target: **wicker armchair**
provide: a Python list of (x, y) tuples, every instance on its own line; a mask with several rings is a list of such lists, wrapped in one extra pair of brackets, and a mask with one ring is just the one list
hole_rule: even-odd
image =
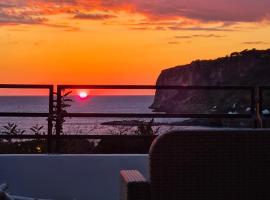
[(148, 182), (138, 171), (134, 170), (121, 171), (121, 200), (206, 200), (245, 200), (249, 199), (256, 200), (263, 200), (270, 199), (270, 134), (258, 131), (208, 131), (194, 131), (176, 132), (168, 133), (158, 137), (153, 143), (151, 147), (149, 156), (150, 162), (150, 181)]

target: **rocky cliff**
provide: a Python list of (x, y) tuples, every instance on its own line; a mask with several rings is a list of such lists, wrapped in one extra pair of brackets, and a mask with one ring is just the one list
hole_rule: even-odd
[[(202, 85), (206, 86), (223, 85), (248, 85), (253, 86), (266, 85), (270, 85), (270, 49), (266, 50), (254, 50), (247, 50), (237, 53), (238, 52), (233, 53), (229, 56), (218, 58), (214, 60), (196, 60), (189, 64), (163, 70), (157, 80), (157, 85), (177, 85), (181, 86)], [(212, 91), (194, 90), (184, 91), (186, 90), (157, 90), (155, 96), (153, 104), (150, 107), (156, 111), (159, 111), (171, 113), (226, 113), (231, 112), (244, 113), (249, 112), (250, 100), (249, 93), (244, 91), (224, 91), (216, 90)]]

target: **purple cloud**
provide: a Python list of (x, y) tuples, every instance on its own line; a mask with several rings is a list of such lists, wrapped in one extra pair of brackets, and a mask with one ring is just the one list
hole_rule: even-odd
[[(107, 14), (106, 13), (122, 11), (133, 13), (138, 13), (144, 15), (151, 22), (158, 22), (166, 20), (177, 20), (179, 19), (194, 20), (199, 23), (190, 27), (186, 27), (183, 25), (173, 25), (173, 24), (165, 26), (157, 25), (160, 27), (156, 30), (201, 30), (212, 31), (220, 30), (224, 31), (229, 30), (228, 27), (206, 28), (197, 24), (213, 22), (222, 22), (226, 24), (233, 24), (237, 22), (258, 22), (267, 19), (268, 21), (270, 14), (270, 0), (261, 0), (257, 1), (251, 0), (128, 0), (130, 1), (122, 0), (38, 0), (34, 1), (30, 0), (7, 0), (0, 4), (0, 12), (2, 16), (2, 22), (8, 23), (8, 19), (13, 23), (41, 23), (45, 19), (41, 16), (63, 13), (67, 13), (72, 14), (76, 11), (74, 18), (80, 19), (99, 20), (103, 20), (115, 17), (115, 15)], [(13, 13), (8, 13), (2, 11), (11, 10), (14, 8), (19, 8), (29, 10), (33, 8), (39, 8), (31, 14), (27, 13), (21, 13), (22, 19), (18, 19)], [(145, 24), (146, 28), (149, 25)]]
[(48, 20), (46, 18), (36, 17), (28, 16), (20, 14), (13, 14), (5, 13), (0, 11), (0, 25), (9, 25), (26, 24), (41, 24)]
[[(250, 0), (192, 0), (187, 1), (185, 0), (157, 0), (153, 1), (147, 0), (144, 1), (140, 0), (134, 0), (130, 2), (132, 2), (137, 12), (145, 13), (151, 17), (184, 17), (193, 19), (197, 19), (203, 21), (214, 21), (237, 22), (250, 22), (259, 21), (269, 16), (270, 12), (270, 0), (262, 0), (258, 1)], [(119, 2), (118, 0), (113, 2)]]
[(79, 19), (94, 20), (104, 20), (112, 18), (114, 18), (117, 16), (109, 14), (97, 13), (87, 13), (77, 12), (74, 16), (75, 19)]

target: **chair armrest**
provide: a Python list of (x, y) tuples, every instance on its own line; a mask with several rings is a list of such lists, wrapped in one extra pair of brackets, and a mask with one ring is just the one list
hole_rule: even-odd
[(150, 183), (146, 181), (146, 180), (140, 172), (136, 170), (124, 170), (120, 171), (121, 182), (121, 186), (120, 199), (123, 200), (150, 200)]

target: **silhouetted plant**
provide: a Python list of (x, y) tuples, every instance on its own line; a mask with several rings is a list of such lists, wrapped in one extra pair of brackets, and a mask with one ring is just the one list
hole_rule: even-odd
[(160, 127), (159, 127), (155, 129), (153, 127), (154, 123), (154, 119), (150, 120), (149, 122), (145, 122), (139, 125), (138, 126), (137, 131), (136, 129), (135, 134), (143, 136), (147, 136), (156, 135), (159, 131)]
[[(37, 124), (33, 126), (29, 129), (36, 135), (45, 135), (45, 132), (43, 130), (44, 126), (41, 126)], [(40, 153), (42, 153), (44, 151), (42, 145), (41, 146), (42, 142), (42, 139), (37, 139), (37, 143), (35, 147), (34, 148), (35, 152)]]
[(128, 135), (129, 131), (130, 133), (133, 128), (133, 126), (126, 126), (122, 125), (124, 126), (117, 125), (119, 126), (114, 126), (110, 129), (108, 129), (108, 133), (111, 135), (117, 135), (119, 136), (124, 135)]
[[(11, 135), (22, 135), (25, 131), (26, 130), (19, 129), (17, 124), (13, 123), (8, 123), (7, 125), (3, 126), (1, 126), (5, 129), (1, 132), (4, 134)], [(11, 139), (7, 139), (8, 143), (9, 142), (13, 141)]]
[(45, 132), (43, 130), (44, 126), (40, 126), (37, 124), (33, 126), (29, 129), (36, 135), (45, 135)]
[(15, 123), (9, 123), (6, 125), (1, 127), (5, 128), (4, 129), (2, 132), (5, 134), (10, 135), (22, 135), (25, 131), (26, 130), (19, 129), (17, 124)]
[[(69, 107), (71, 107), (71, 105), (70, 103), (74, 101), (70, 98), (67, 96), (69, 95), (73, 92), (72, 91), (68, 91), (63, 93), (60, 98), (60, 104), (58, 108), (58, 104), (57, 100), (54, 100), (53, 109), (53, 118), (52, 118), (54, 125), (54, 132), (59, 135), (63, 133), (63, 125), (65, 121), (64, 116), (68, 113), (66, 109)], [(55, 94), (57, 94), (56, 92)]]

